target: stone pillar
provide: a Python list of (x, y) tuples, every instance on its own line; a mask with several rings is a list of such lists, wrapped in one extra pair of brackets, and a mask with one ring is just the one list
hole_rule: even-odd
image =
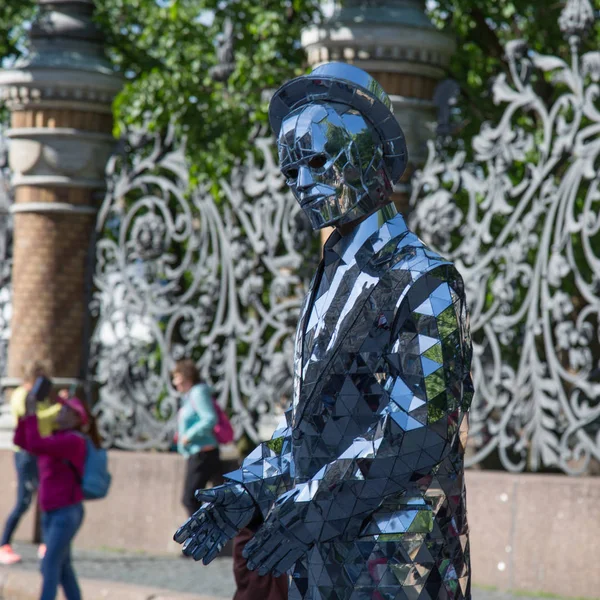
[(14, 216), (13, 285), (11, 336), (8, 354), (8, 378), (2, 382), (9, 387), (17, 384), (22, 362), (29, 358), (45, 359), (52, 365), (52, 375), (61, 386), (80, 382), (86, 374), (87, 348), (87, 287), (91, 272), (96, 214), (104, 185), (104, 169), (113, 146), (111, 103), (123, 84), (104, 55), (101, 35), (92, 20), (93, 0), (38, 0), (40, 14), (30, 32), (31, 52), (11, 69), (0, 71), (0, 93), (11, 113), (9, 161), (15, 200), (10, 209)]
[(405, 134), (409, 153), (409, 165), (403, 181), (396, 189), (394, 199), (400, 211), (405, 212), (410, 191), (409, 182), (412, 171), (426, 161), (426, 143), (435, 133), (436, 108), (432, 97), (439, 81), (445, 77), (454, 48), (453, 40), (435, 28), (425, 15), (425, 0), (345, 0), (342, 7), (338, 7), (326, 22), (304, 31), (302, 39), (311, 67), (330, 61), (344, 61), (355, 65), (369, 72), (383, 87), (390, 96), (394, 107), (394, 112)]

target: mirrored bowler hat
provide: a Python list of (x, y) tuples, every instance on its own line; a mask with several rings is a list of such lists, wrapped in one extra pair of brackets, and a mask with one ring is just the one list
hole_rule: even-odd
[(344, 63), (333, 62), (320, 65), (309, 74), (300, 76), (285, 83), (274, 93), (269, 106), (269, 122), (277, 137), (283, 121), (294, 109), (316, 101), (342, 103), (355, 109), (369, 121), (380, 137), (384, 145), (384, 159), (392, 183), (399, 180), (406, 167), (408, 156), (403, 132), (394, 116), (391, 101), (379, 83), (367, 73), (358, 67)]

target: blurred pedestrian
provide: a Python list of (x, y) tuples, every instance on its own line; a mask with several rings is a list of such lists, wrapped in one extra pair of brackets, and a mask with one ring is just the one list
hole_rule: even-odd
[[(17, 497), (15, 505), (7, 519), (0, 542), (0, 564), (9, 565), (19, 562), (21, 558), (13, 549), (11, 545), (12, 538), (21, 518), (28, 509), (38, 485), (38, 477), (37, 460), (35, 456), (27, 451), (15, 446), (14, 459), (17, 477)], [(47, 376), (49, 370), (46, 364), (40, 361), (29, 361), (22, 366), (21, 374), (23, 383), (12, 392), (10, 403), (11, 411), (16, 425), (25, 412), (26, 397), (38, 377)], [(36, 408), (40, 435), (45, 437), (51, 434), (54, 426), (55, 419), (61, 407), (49, 398), (37, 403)], [(45, 552), (45, 545), (41, 544), (38, 550), (38, 555), (42, 558)]]
[(190, 516), (199, 509), (202, 503), (195, 499), (195, 491), (204, 488), (209, 480), (214, 486), (222, 483), (222, 468), (218, 443), (213, 431), (218, 421), (218, 415), (213, 403), (213, 390), (209, 385), (202, 383), (194, 360), (186, 359), (177, 362), (172, 373), (173, 385), (182, 396), (181, 408), (178, 413), (177, 451), (187, 460), (182, 502)]
[[(78, 399), (61, 392), (58, 399), (61, 407), (55, 422), (55, 431), (48, 437), (41, 437), (36, 412), (36, 400), (33, 394), (27, 394), (25, 416), (20, 418), (15, 434), (15, 443), (27, 451), (37, 456), (40, 477), (39, 496), (40, 505), (43, 512), (42, 523), (47, 550), (41, 564), (42, 582), (41, 600), (55, 600), (60, 584), (67, 600), (81, 600), (81, 594), (71, 559), (71, 544), (82, 523), (84, 514), (82, 485), (86, 452), (86, 442), (82, 432), (89, 432), (90, 416), (84, 404)], [(99, 447), (99, 440), (95, 429), (93, 443)]]

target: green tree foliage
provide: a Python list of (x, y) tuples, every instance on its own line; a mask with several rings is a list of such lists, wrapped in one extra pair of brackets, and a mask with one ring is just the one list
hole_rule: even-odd
[[(30, 21), (34, 13), (34, 2), (31, 0), (4, 0), (0, 5), (0, 65), (4, 66), (8, 65), (21, 55), (25, 49), (25, 41), (27, 25)], [(0, 102), (0, 123), (6, 123), (8, 116), (5, 108)]]
[(5, 0), (0, 7), (0, 59), (13, 58), (19, 55), (23, 50), (23, 42), (26, 24), (33, 14), (33, 2), (26, 0)]
[[(554, 3), (519, 0), (431, 0), (427, 6), (432, 22), (456, 39), (456, 49), (451, 60), (448, 76), (456, 80), (461, 90), (455, 115), (456, 129), (453, 139), (447, 141), (446, 150), (461, 149), (467, 153), (467, 160), (473, 159), (472, 141), (479, 132), (484, 122), (498, 124), (506, 105), (494, 103), (492, 95), (492, 83), (497, 76), (504, 74), (508, 82), (513, 80), (505, 50), (506, 44), (522, 39), (526, 42), (528, 50), (535, 53), (560, 57), (570, 64), (570, 46), (559, 26), (559, 16), (568, 1), (560, 0)], [(547, 106), (551, 106), (559, 94), (565, 93), (566, 88), (557, 81), (550, 82), (553, 73), (533, 72), (529, 82)], [(512, 117), (513, 125), (533, 135), (539, 144), (543, 136), (543, 127), (534, 111), (522, 110)], [(538, 147), (534, 146), (523, 160), (514, 160), (507, 173), (514, 184), (521, 180), (529, 164), (535, 164), (539, 160)], [(600, 20), (585, 39), (580, 52), (597, 49), (600, 38)], [(504, 223), (503, 218), (491, 222), (491, 234), (497, 235)], [(455, 200), (463, 209), (467, 199), (456, 195)], [(556, 168), (559, 177), (562, 169)]]
[[(264, 91), (277, 86), (283, 81), (302, 72), (304, 64), (304, 54), (299, 42), (302, 28), (313, 21), (319, 4), (318, 0), (270, 0), (259, 2), (252, 0), (172, 0), (158, 4), (155, 0), (105, 0), (98, 3), (98, 19), (106, 32), (113, 60), (126, 75), (128, 83), (114, 105), (118, 132), (124, 125), (140, 123), (147, 119), (152, 126), (163, 128), (173, 118), (187, 136), (189, 154), (193, 162), (193, 174), (214, 180), (227, 173), (233, 162), (247, 150), (250, 136), (255, 126), (266, 123), (267, 100)], [(235, 68), (226, 82), (215, 81), (211, 76), (211, 68), (218, 64), (218, 41), (227, 17), (233, 23)]]
[[(236, 159), (244, 155), (256, 127), (266, 123), (267, 98), (264, 93), (303, 71), (305, 59), (299, 40), (303, 28), (318, 18), (319, 0), (133, 0), (103, 0), (97, 2), (97, 20), (106, 36), (108, 51), (116, 67), (125, 75), (125, 87), (114, 103), (115, 132), (118, 136), (127, 125), (147, 124), (152, 128), (164, 129), (169, 121), (175, 121), (181, 133), (185, 134), (194, 176), (213, 181), (226, 174)], [(35, 3), (31, 0), (4, 0), (0, 5), (0, 58), (12, 60), (26, 51), (25, 26), (34, 17)], [(228, 17), (233, 25), (235, 68), (225, 83), (211, 78), (211, 68), (218, 64), (219, 38)]]
[[(483, 121), (496, 121), (503, 109), (493, 103), (490, 90), (492, 79), (500, 73), (510, 73), (503, 46), (510, 40), (525, 39), (530, 49), (541, 54), (552, 54), (568, 59), (569, 47), (558, 26), (558, 17), (566, 2), (562, 0), (555, 2), (519, 0), (434, 0), (428, 4), (430, 17), (436, 25), (445, 30), (456, 39), (457, 47), (452, 59), (448, 75), (459, 83), (461, 90), (459, 101), (461, 128), (457, 135), (466, 142), (465, 149), (470, 151), (470, 141), (479, 130)], [(600, 28), (598, 24), (587, 40), (589, 48), (597, 47), (600, 36)], [(541, 79), (537, 84), (540, 95), (547, 98), (553, 89)]]
[[(434, 0), (429, 3), (429, 13), (434, 23), (454, 37), (457, 43), (448, 74), (460, 84), (455, 135), (442, 150), (450, 161), (458, 147), (464, 151), (478, 176), (488, 175), (494, 168), (499, 167), (498, 189), (512, 212), (531, 189), (536, 190), (518, 224), (534, 243), (514, 235), (506, 241), (517, 250), (487, 265), (493, 274), (488, 276), (484, 309), (493, 311), (500, 294), (509, 295), (514, 313), (527, 301), (531, 288), (537, 282), (515, 276), (515, 262), (528, 263), (533, 269), (550, 257), (564, 267), (559, 283), (549, 285), (559, 289), (553, 300), (562, 297), (567, 310), (552, 323), (554, 339), (549, 339), (540, 332), (536, 340), (536, 351), (541, 360), (550, 363), (548, 343), (554, 344), (556, 356), (565, 372), (576, 373), (578, 367), (568, 354), (589, 351), (596, 359), (600, 354), (600, 346), (596, 335), (581, 343), (586, 331), (597, 331), (598, 321), (591, 311), (586, 314), (590, 301), (581, 282), (594, 289), (594, 272), (582, 245), (582, 230), (561, 231), (562, 241), (549, 248), (545, 234), (554, 223), (544, 220), (566, 179), (570, 184), (574, 203), (567, 209), (566, 196), (560, 199), (566, 215), (569, 210), (575, 222), (584, 222), (592, 218), (593, 208), (586, 208), (586, 200), (595, 182), (572, 167), (581, 157), (569, 147), (548, 173), (542, 170), (551, 161), (544, 155), (543, 144), (546, 135), (558, 137), (556, 130), (544, 131), (543, 120), (533, 106), (525, 106), (510, 116), (511, 129), (534, 141), (523, 156), (512, 155), (506, 165), (501, 159), (476, 157), (472, 142), (486, 121), (498, 126), (507, 104), (494, 104), (491, 87), (494, 77), (505, 74), (508, 86), (514, 85), (505, 51), (507, 43), (524, 39), (529, 52), (562, 58), (571, 67), (571, 49), (559, 26), (559, 17), (567, 1), (548, 2), (525, 0)], [(552, 470), (557, 464), (558, 437), (564, 432), (565, 420), (563, 410), (552, 404), (553, 393), (539, 385), (533, 389), (537, 404), (523, 430), (515, 433), (528, 439), (529, 468)], [(560, 74), (557, 60), (547, 69), (531, 69), (527, 82), (548, 108), (554, 106), (558, 97), (571, 93), (566, 76)], [(524, 318), (518, 327), (514, 328), (515, 338), (503, 345), (502, 359), (517, 372), (521, 359), (527, 324)], [(467, 213), (469, 201), (465, 190), (455, 190), (449, 177), (446, 188), (463, 214)], [(597, 21), (578, 52), (597, 51), (600, 38), (600, 25)], [(498, 211), (489, 222), (490, 241), (495, 240), (507, 223), (507, 215)], [(545, 211), (536, 214), (533, 207), (542, 205), (543, 187), (526, 175), (532, 171), (543, 174), (545, 187), (554, 191), (546, 200)], [(574, 111), (568, 101), (558, 109), (559, 118), (571, 123)], [(546, 454), (542, 465), (530, 439), (544, 440)], [(452, 232), (451, 245), (453, 250), (464, 241), (464, 231), (458, 227)], [(579, 132), (594, 124), (584, 113), (577, 125)], [(583, 429), (594, 439), (598, 434), (598, 423), (591, 423)], [(569, 343), (559, 338), (559, 331), (576, 331)], [(592, 249), (600, 245), (600, 234), (596, 233), (587, 242)], [(501, 466), (493, 452), (483, 464), (487, 466)], [(569, 270), (565, 256), (569, 252), (571, 260), (577, 265), (577, 273)], [(529, 187), (513, 194), (517, 185), (530, 179)], [(564, 383), (564, 393), (571, 393), (573, 389), (570, 382)], [(481, 205), (491, 198), (480, 196), (476, 201)], [(491, 421), (503, 418), (498, 408)], [(482, 342), (482, 330), (475, 332), (475, 339)], [(566, 235), (570, 235), (568, 252), (564, 248)], [(597, 0), (590, 0), (597, 10), (600, 6)], [(590, 83), (590, 74), (585, 77), (585, 85)], [(581, 367), (583, 375), (586, 367), (582, 358)], [(528, 249), (517, 259), (523, 246)]]

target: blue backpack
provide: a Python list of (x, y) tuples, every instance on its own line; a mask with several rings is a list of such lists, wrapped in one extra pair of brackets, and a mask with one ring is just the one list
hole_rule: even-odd
[(91, 500), (100, 499), (107, 496), (111, 483), (112, 477), (108, 470), (108, 458), (107, 451), (103, 448), (97, 449), (89, 437), (86, 437), (86, 457), (82, 482), (82, 488), (85, 500)]
[(78, 472), (72, 462), (68, 461), (78, 481), (81, 485), (85, 500), (92, 500), (101, 499), (107, 496), (110, 486), (112, 477), (108, 470), (108, 458), (107, 451), (103, 448), (98, 449), (93, 443), (90, 438), (85, 436), (86, 448), (83, 478)]

